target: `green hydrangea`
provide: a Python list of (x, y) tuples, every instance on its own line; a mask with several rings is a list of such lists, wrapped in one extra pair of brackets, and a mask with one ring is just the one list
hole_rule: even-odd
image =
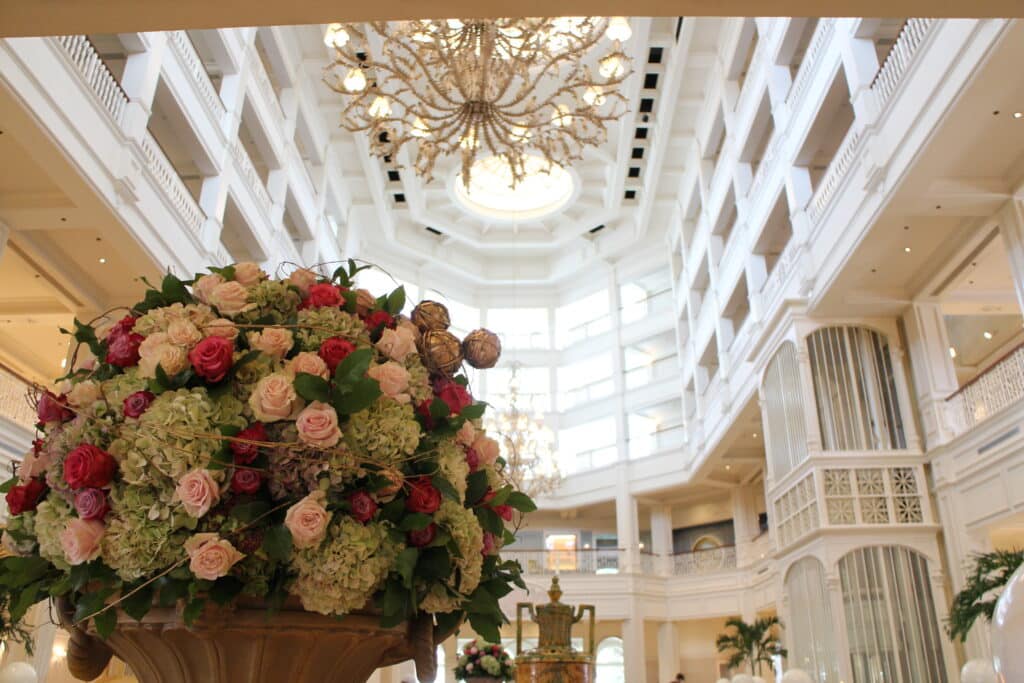
[(35, 517), (35, 532), (38, 540), (40, 556), (49, 561), (57, 567), (64, 570), (70, 570), (70, 565), (66, 562), (60, 540), (60, 535), (63, 531), (68, 520), (74, 516), (70, 504), (56, 492), (51, 491), (45, 500), (38, 505)]
[(395, 464), (414, 453), (420, 441), (421, 429), (415, 418), (412, 406), (408, 404), (400, 404), (386, 397), (381, 397), (368, 408), (351, 415), (343, 430), (345, 442), (355, 453), (357, 457), (370, 459), (378, 464), (385, 465)]
[(147, 389), (147, 380), (139, 376), (137, 367), (132, 367), (102, 383), (102, 393), (108, 402), (112, 410), (116, 411), (119, 415), (123, 413), (123, 400), (133, 393)]
[(281, 369), (281, 364), (276, 358), (262, 352), (257, 357), (242, 365), (237, 367), (232, 384), (232, 395), (242, 403), (244, 413), (248, 419), (252, 419), (252, 410), (248, 403), (251, 394), (259, 380), (272, 373)]
[(412, 399), (413, 405), (418, 405), (427, 400), (432, 399), (433, 395), (433, 391), (430, 380), (430, 373), (423, 364), (421, 359), (418, 353), (410, 353), (405, 360), (405, 367), (410, 375), (408, 392)]
[(371, 343), (364, 324), (358, 317), (335, 308), (324, 307), (303, 310), (298, 312), (298, 329), (296, 335), (301, 351), (318, 351), (323, 341), (332, 337), (342, 337), (354, 343), (359, 347), (368, 347)]
[(249, 290), (249, 302), (255, 304), (254, 308), (236, 316), (240, 322), (247, 323), (284, 324), (290, 321), (295, 315), (301, 302), (301, 298), (298, 292), (285, 281), (264, 280)]
[(493, 655), (485, 655), (480, 660), (480, 666), (489, 674), (496, 677), (500, 675), (501, 671), (501, 664)]
[(183, 512), (172, 513), (169, 503), (170, 491), (148, 486), (116, 485), (111, 492), (110, 499), (111, 510), (106, 517), (107, 530), (101, 542), (101, 555), (104, 562), (118, 573), (123, 580), (131, 581), (172, 565), (184, 557), (183, 544), (190, 532), (184, 527), (195, 524)]
[(445, 500), (435, 515), (436, 522), (448, 530), (456, 544), (459, 552), (453, 560), (456, 570), (446, 582), (446, 586), (434, 585), (420, 604), (421, 609), (429, 613), (451, 612), (458, 608), (463, 598), (452, 594), (454, 592), (466, 597), (475, 591), (482, 577), (483, 556), (481, 552), (483, 545), (483, 531), (472, 511), (450, 500)]
[(467, 462), (463, 448), (452, 438), (447, 438), (438, 443), (438, 468), (441, 475), (450, 482), (459, 494), (459, 503), (464, 502), (467, 488), (467, 478), (470, 472), (470, 468)]
[(386, 525), (379, 523), (370, 523), (365, 526), (346, 515), (337, 515), (332, 523), (327, 539), (319, 546), (295, 552), (292, 557), (292, 567), (298, 575), (288, 590), (300, 599), (305, 609), (327, 615), (343, 615), (362, 607), (381, 586), (402, 547), (390, 539)]
[(150, 484), (157, 472), (176, 480), (193, 468), (206, 466), (222, 445), (221, 440), (213, 437), (203, 438), (199, 434), (218, 434), (220, 425), (233, 425), (243, 429), (246, 425), (241, 403), (231, 395), (225, 394), (215, 399), (210, 397), (204, 387), (163, 392), (138, 420), (123, 426), (122, 437), (111, 445), (111, 452), (118, 457), (122, 479), (129, 484)]
[(17, 516), (10, 517), (7, 521), (6, 527), (2, 535), (2, 546), (15, 555), (24, 556), (29, 554), (35, 550), (37, 545), (35, 525), (36, 511), (27, 511)]
[(144, 336), (148, 336), (156, 332), (166, 332), (171, 322), (175, 320), (184, 319), (189, 320), (200, 329), (217, 318), (210, 307), (204, 304), (194, 304), (184, 305), (179, 302), (171, 305), (150, 310), (136, 321), (133, 331)]

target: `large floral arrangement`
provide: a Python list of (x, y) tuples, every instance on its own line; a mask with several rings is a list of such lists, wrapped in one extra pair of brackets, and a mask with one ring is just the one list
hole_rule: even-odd
[(512, 660), (507, 651), (500, 645), (483, 642), (479, 643), (474, 639), (466, 645), (454, 671), (456, 678), (460, 680), (471, 680), (477, 678), (489, 678), (501, 681), (512, 681), (515, 677), (515, 672)]
[(230, 604), (242, 595), (264, 600), (272, 610), (294, 595), (306, 610), (334, 616), (374, 608), (387, 626), (426, 613), (448, 628), (467, 618), (478, 633), (496, 640), (503, 617), (497, 601), (521, 581), (518, 564), (499, 559), (517, 513), (534, 509), (530, 499), (504, 482), (497, 443), (479, 426), (486, 405), (473, 399), (459, 367), (463, 348), (485, 368), (497, 359), (490, 332), (477, 331), (473, 349), (446, 333), (447, 314), (441, 305), (425, 301), (406, 319), (402, 287), (379, 298), (353, 285), (361, 267), (350, 261), (327, 276), (302, 268), (283, 279), (271, 279), (254, 263), (240, 263), (183, 281), (169, 274), (126, 314), (87, 324), (76, 321), (71, 334), (77, 342), (70, 373), (36, 398), (40, 436), (4, 489), (11, 516), (3, 538), (10, 555), (0, 561), (0, 612), (8, 616), (1, 629), (14, 636), (27, 609), (42, 598), (64, 596), (75, 606), (74, 620), (91, 623), (102, 637), (115, 629), (118, 609), (139, 621), (153, 605), (179, 606), (189, 624), (211, 603)]

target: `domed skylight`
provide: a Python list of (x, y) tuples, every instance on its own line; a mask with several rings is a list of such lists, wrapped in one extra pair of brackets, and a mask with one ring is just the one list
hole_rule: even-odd
[(527, 177), (513, 189), (511, 171), (502, 157), (492, 156), (477, 160), (472, 166), (470, 188), (466, 188), (460, 173), (453, 178), (455, 199), (468, 212), (486, 219), (508, 221), (523, 221), (539, 219), (557, 212), (567, 204), (574, 194), (575, 182), (572, 174), (560, 166), (550, 165), (540, 156), (529, 156), (526, 165)]

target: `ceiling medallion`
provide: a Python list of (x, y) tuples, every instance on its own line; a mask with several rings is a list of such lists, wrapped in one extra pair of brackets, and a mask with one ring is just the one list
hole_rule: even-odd
[(628, 102), (619, 89), (631, 71), (631, 60), (621, 49), (632, 33), (626, 17), (563, 17), (557, 18), (452, 19), (330, 25), (323, 41), (335, 50), (334, 62), (327, 68), (326, 83), (346, 99), (340, 122), (348, 131), (368, 131), (372, 155), (395, 158), (402, 147), (415, 144), (415, 171), (429, 181), (439, 156), (460, 155), (462, 181), (468, 185), (477, 155), (502, 157), (510, 170), (512, 187), (527, 178), (529, 159), (539, 155), (549, 164), (564, 166), (581, 157), (585, 147), (600, 146), (607, 138), (607, 124), (624, 115)]

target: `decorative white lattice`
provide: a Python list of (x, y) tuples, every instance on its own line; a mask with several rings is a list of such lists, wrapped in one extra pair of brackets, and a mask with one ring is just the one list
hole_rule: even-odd
[(820, 527), (817, 498), (816, 500), (813, 473), (809, 473), (775, 501), (775, 510), (778, 521), (778, 527), (780, 545), (785, 546), (806, 534)]
[(850, 481), (850, 472), (847, 470), (833, 469), (824, 470), (824, 485), (826, 497), (839, 496), (849, 496), (853, 493)]
[(899, 496), (917, 494), (918, 490), (915, 472), (913, 468), (906, 467), (904, 468), (894, 468), (890, 469), (890, 478), (893, 494)]
[(885, 497), (866, 497), (860, 499), (860, 505), (862, 521), (866, 524), (886, 524), (890, 522), (889, 518), (887, 501)]
[(849, 498), (828, 498), (826, 502), (829, 524), (836, 525), (851, 525), (856, 524), (856, 518), (854, 509), (853, 500)]
[(856, 469), (857, 492), (860, 496), (885, 495), (885, 483), (882, 470), (878, 468), (873, 468), (869, 469)]
[(913, 467), (894, 467), (890, 468), (859, 468), (855, 469), (833, 468), (823, 470), (824, 503), (829, 525), (880, 524), (920, 524), (925, 522), (917, 469)]
[(898, 496), (894, 498), (894, 507), (897, 524), (909, 524), (924, 523), (921, 501), (919, 497), (913, 496)]

